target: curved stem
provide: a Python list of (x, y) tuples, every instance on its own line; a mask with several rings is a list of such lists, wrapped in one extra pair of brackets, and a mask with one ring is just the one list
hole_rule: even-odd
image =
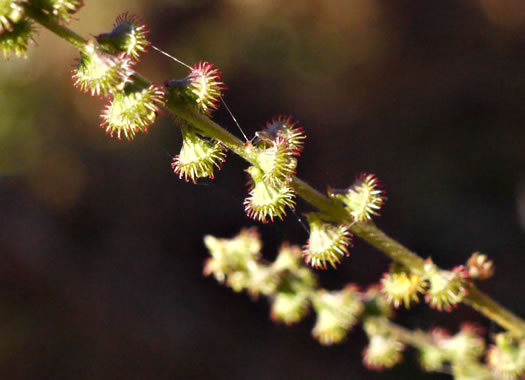
[(59, 24), (52, 18), (45, 14), (39, 9), (34, 8), (30, 5), (26, 5), (25, 10), (26, 14), (46, 28), (65, 40), (77, 48), (77, 49), (82, 50), (86, 42), (86, 40), (76, 33), (68, 28), (63, 26)]
[[(178, 117), (192, 124), (205, 135), (218, 141), (249, 162), (254, 163), (254, 157), (246, 150), (243, 142), (207, 117), (198, 113), (175, 96), (168, 94), (167, 108)], [(416, 254), (388, 236), (372, 223), (353, 224), (352, 231), (358, 236), (387, 255), (393, 260), (402, 264), (414, 272), (423, 273), (424, 260)], [(465, 298), (464, 302), (519, 337), (525, 337), (525, 321), (502, 306), (472, 286), (470, 295)], [(292, 185), (298, 195), (334, 220), (347, 223), (352, 223), (352, 219), (342, 206), (321, 193), (299, 178), (293, 175)], [(67, 28), (60, 25), (52, 18), (37, 10), (27, 7), (27, 15), (76, 47), (81, 50), (86, 42), (83, 38)], [(137, 73), (134, 77), (136, 85), (149, 86), (152, 82)], [(400, 335), (403, 330), (399, 330)]]

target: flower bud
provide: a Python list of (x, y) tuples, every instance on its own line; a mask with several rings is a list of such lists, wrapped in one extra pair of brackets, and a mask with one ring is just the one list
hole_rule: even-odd
[(191, 179), (194, 185), (198, 178), (203, 178), (208, 177), (214, 179), (214, 167), (220, 169), (226, 157), (225, 148), (218, 142), (200, 137), (196, 132), (195, 128), (183, 125), (181, 129), (183, 136), (183, 144), (180, 152), (173, 160), (172, 167), (175, 173), (179, 174), (179, 178), (184, 178), (187, 183)]
[(299, 322), (308, 312), (309, 303), (308, 298), (304, 293), (295, 293), (279, 292), (274, 298), (272, 302), (271, 315), (272, 320), (279, 322), (283, 322), (288, 325), (290, 325)]
[(147, 27), (139, 16), (131, 15), (126, 12), (117, 17), (113, 30), (109, 33), (104, 33), (96, 36), (97, 41), (102, 45), (108, 48), (112, 54), (117, 54), (123, 52), (128, 56), (136, 60), (138, 60), (140, 54), (146, 51), (150, 43), (147, 39), (147, 35), (149, 31)]
[(356, 289), (352, 286), (348, 286), (340, 291), (331, 291), (319, 290), (313, 300), (313, 306), (317, 314), (317, 318), (316, 323), (312, 331), (313, 336), (323, 345), (329, 345), (342, 342), (351, 328), (357, 321), (358, 316), (363, 310), (364, 306), (358, 299)]
[(431, 372), (439, 370), (443, 367), (444, 363), (448, 361), (448, 357), (444, 351), (438, 347), (432, 345), (428, 345), (421, 348), (419, 354), (419, 360), (422, 368), (426, 371)]
[(350, 214), (356, 222), (365, 222), (371, 219), (375, 215), (379, 215), (378, 213), (385, 200), (384, 191), (380, 189), (379, 182), (375, 175), (363, 173), (358, 178), (351, 187), (345, 190), (337, 190), (329, 189), (329, 195), (340, 200), (344, 203)]
[(208, 235), (204, 237), (204, 242), (211, 256), (206, 262), (204, 270), (204, 275), (208, 276), (212, 273), (218, 282), (224, 282), (228, 276), (236, 272), (247, 271), (248, 262), (258, 260), (262, 246), (261, 240), (255, 228), (250, 229), (243, 229), (238, 235), (231, 239), (221, 239)]
[(393, 314), (391, 304), (381, 292), (379, 284), (375, 284), (368, 287), (365, 292), (362, 296), (362, 300), (365, 306), (365, 314), (372, 316), (385, 317), (390, 318)]
[(90, 91), (92, 96), (106, 96), (110, 94), (115, 94), (123, 90), (126, 84), (131, 82), (131, 76), (135, 73), (132, 69), (134, 62), (122, 52), (116, 56), (105, 53), (95, 40), (89, 40), (81, 52), (81, 57), (77, 66), (73, 71), (73, 75), (74, 85), (85, 92)]
[(13, 32), (14, 28), (14, 25), (22, 21), (25, 16), (25, 12), (23, 6), (24, 3), (27, 3), (27, 0), (0, 0), (0, 35), (7, 31)]
[(34, 41), (35, 29), (32, 21), (28, 20), (24, 20), (12, 25), (10, 30), (5, 29), (3, 33), (0, 34), (0, 51), (2, 52), (4, 59), (8, 59), (12, 53), (13, 54), (18, 57), (26, 57), (29, 44)]
[(485, 351), (485, 340), (480, 336), (481, 330), (473, 325), (465, 322), (461, 327), (460, 331), (455, 336), (439, 339), (437, 341), (438, 345), (448, 353), (449, 357), (454, 360), (467, 362), (470, 361), (477, 361)]
[(137, 132), (147, 132), (149, 127), (155, 120), (160, 106), (164, 105), (164, 93), (160, 88), (155, 85), (151, 85), (147, 88), (141, 90), (132, 86), (128, 86), (124, 91), (116, 93), (110, 103), (104, 110), (101, 116), (103, 121), (101, 125), (112, 138), (115, 133), (120, 140), (122, 134), (129, 140), (133, 139)]
[(339, 225), (323, 221), (319, 214), (315, 213), (309, 213), (307, 217), (310, 227), (310, 235), (308, 241), (303, 250), (303, 255), (307, 264), (315, 268), (320, 268), (327, 269), (327, 262), (334, 268), (336, 268), (336, 264), (340, 263), (341, 258), (348, 255), (348, 247), (351, 243), (351, 239), (352, 235), (347, 225)]
[(402, 356), (401, 354), (405, 347), (404, 344), (396, 340), (391, 336), (377, 334), (370, 337), (369, 344), (363, 353), (363, 362), (366, 367), (371, 370), (381, 371), (386, 368), (391, 368), (402, 360)]
[(265, 141), (265, 145), (269, 145), (261, 150), (257, 150), (256, 159), (257, 166), (263, 171), (263, 180), (268, 183), (273, 184), (286, 184), (294, 173), (297, 166), (297, 161), (295, 157), (296, 151), (292, 144), (285, 138), (279, 136), (274, 140), (269, 140)]
[(455, 380), (495, 380), (490, 371), (486, 366), (482, 365), (478, 362), (453, 361), (452, 366), (452, 374)]
[(425, 269), (430, 285), (425, 298), (426, 302), (432, 307), (442, 311), (443, 309), (450, 313), (452, 306), (457, 306), (469, 292), (470, 282), (467, 274), (466, 274), (463, 266), (459, 266), (450, 271), (439, 270), (429, 259), (425, 265)]
[(497, 379), (516, 380), (525, 374), (525, 339), (518, 339), (514, 338), (508, 333), (501, 333), (496, 335), (495, 340), (496, 344), (491, 346), (487, 354), (487, 362), (492, 371)]
[(80, 10), (80, 8), (84, 5), (83, 1), (79, 0), (31, 0), (32, 7), (41, 9), (45, 13), (51, 15), (56, 18), (57, 22), (63, 22), (67, 23), (71, 20), (71, 16)]
[(277, 290), (277, 287), (280, 282), (279, 275), (268, 266), (259, 263), (255, 261), (251, 261), (247, 263), (249, 282), (246, 287), (249, 293), (253, 296), (257, 296), (261, 294), (268, 296), (275, 294)]
[(218, 108), (217, 104), (220, 99), (225, 88), (224, 83), (220, 81), (221, 72), (210, 63), (202, 61), (195, 65), (189, 75), (183, 80), (174, 80), (166, 81), (165, 85), (181, 94), (186, 100), (192, 104), (197, 111), (205, 115), (209, 115)]
[(306, 138), (302, 129), (302, 128), (296, 126), (296, 122), (292, 122), (291, 117), (284, 116), (280, 116), (267, 123), (265, 130), (258, 133), (260, 135), (275, 140), (279, 137), (286, 139), (293, 148), (297, 155), (303, 150), (304, 139)]
[(412, 302), (416, 303), (419, 302), (418, 294), (425, 290), (425, 283), (421, 276), (402, 269), (394, 269), (384, 275), (381, 281), (381, 291), (387, 300), (397, 308), (398, 308), (402, 302), (406, 308), (410, 308)]
[(295, 195), (291, 187), (284, 184), (275, 185), (264, 182), (264, 173), (256, 166), (250, 166), (247, 170), (251, 177), (253, 187), (244, 202), (246, 214), (253, 219), (258, 220), (264, 223), (268, 222), (268, 218), (273, 222), (275, 216), (282, 220), (286, 213), (286, 207), (294, 208), (295, 204), (294, 199)]
[(489, 260), (487, 256), (476, 251), (469, 259), (466, 266), (467, 268), (467, 272), (471, 278), (485, 280), (493, 276), (494, 272), (494, 268), (493, 261)]

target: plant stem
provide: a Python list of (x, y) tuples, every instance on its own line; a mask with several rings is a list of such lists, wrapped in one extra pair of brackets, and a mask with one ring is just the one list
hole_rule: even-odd
[(82, 50), (86, 42), (86, 40), (76, 33), (68, 28), (63, 26), (59, 24), (52, 18), (45, 14), (39, 9), (34, 8), (30, 5), (26, 5), (24, 8), (27, 15), (40, 24), (60, 37), (64, 39), (78, 49)]
[[(192, 124), (204, 135), (220, 142), (225, 146), (249, 162), (254, 163), (254, 158), (245, 148), (245, 143), (205, 116), (201, 115), (175, 96), (168, 94), (167, 108), (177, 116)], [(352, 231), (358, 236), (387, 255), (393, 260), (402, 264), (414, 272), (419, 274), (423, 273), (424, 260), (416, 254), (385, 234), (372, 223), (352, 224)], [(518, 337), (525, 337), (525, 321), (520, 318), (478, 290), (473, 286), (469, 295), (465, 298), (465, 302), (488, 318), (496, 322), (513, 333)], [(293, 176), (291, 184), (299, 196), (334, 220), (351, 224), (353, 220), (343, 207), (318, 191), (296, 176)], [(84, 39), (69, 29), (58, 24), (54, 19), (43, 13), (28, 6), (26, 10), (28, 15), (40, 24), (81, 50), (85, 43)], [(152, 83), (139, 74), (134, 74), (135, 85), (147, 87)], [(398, 330), (401, 335), (403, 330)]]

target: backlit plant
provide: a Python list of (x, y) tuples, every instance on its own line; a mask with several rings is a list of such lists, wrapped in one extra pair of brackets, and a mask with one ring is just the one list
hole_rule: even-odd
[[(162, 109), (172, 114), (183, 135), (183, 144), (179, 154), (173, 158), (172, 169), (182, 179), (195, 183), (201, 178), (214, 178), (215, 169), (222, 167), (228, 149), (248, 161), (248, 187), (244, 205), (247, 215), (257, 221), (265, 223), (283, 219), (288, 211), (296, 207), (296, 198), (301, 197), (319, 211), (306, 214), (310, 233), (302, 248), (284, 242), (273, 262), (266, 261), (261, 254), (262, 243), (255, 228), (245, 229), (232, 239), (205, 236), (204, 242), (210, 253), (203, 272), (236, 291), (269, 298), (271, 319), (289, 325), (299, 322), (312, 311), (316, 316), (311, 335), (323, 345), (343, 343), (351, 329), (361, 324), (370, 342), (363, 352), (363, 364), (371, 370), (383, 370), (393, 367), (402, 360), (404, 348), (411, 346), (417, 350), (422, 369), (431, 372), (449, 368), (456, 379), (518, 379), (525, 375), (525, 322), (476, 288), (475, 281), (487, 279), (494, 274), (493, 262), (485, 255), (475, 252), (467, 263), (450, 270), (441, 269), (430, 259), (423, 259), (383, 233), (371, 220), (378, 215), (387, 197), (374, 174), (361, 174), (345, 189), (329, 189), (325, 196), (294, 175), (307, 136), (291, 117), (280, 116), (273, 119), (249, 141), (242, 141), (209, 119), (220, 104), (225, 89), (220, 72), (213, 64), (203, 61), (189, 67), (190, 71), (185, 78), (164, 81), (164, 87), (152, 83), (135, 71), (136, 64), (151, 44), (147, 39), (148, 29), (139, 17), (125, 13), (118, 16), (112, 30), (85, 40), (64, 26), (84, 3), (76, 0), (0, 0), (0, 48), (4, 57), (26, 56), (28, 47), (35, 37), (35, 25), (39, 24), (75, 46), (80, 54), (72, 73), (73, 84), (83, 91), (106, 99), (108, 103), (101, 113), (101, 126), (110, 137), (132, 139), (148, 131)], [(409, 307), (421, 299), (439, 311), (448, 311), (462, 303), (469, 305), (507, 330), (491, 337), (492, 343), (486, 349), (484, 331), (467, 323), (454, 335), (437, 327), (427, 332), (409, 330), (394, 323), (392, 308)], [(392, 267), (378, 283), (365, 289), (350, 283), (340, 290), (327, 290), (320, 285), (314, 270), (334, 268), (348, 257), (353, 235), (366, 241), (393, 259)]]

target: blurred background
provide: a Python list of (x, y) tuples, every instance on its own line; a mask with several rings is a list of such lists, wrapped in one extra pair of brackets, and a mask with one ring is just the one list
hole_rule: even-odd
[[(256, 223), (245, 216), (241, 200), (246, 196), (244, 162), (232, 154), (215, 180), (192, 185), (178, 179), (169, 166), (181, 143), (180, 131), (167, 114), (162, 115), (147, 135), (139, 135), (132, 143), (109, 138), (98, 125), (103, 102), (75, 90), (69, 75), (78, 52), (42, 28), (27, 58), (0, 62), (0, 355), (0, 378), (142, 379), (149, 378), (190, 379), (448, 379), (447, 375), (422, 373), (413, 350), (408, 350), (402, 365), (380, 374), (365, 371), (360, 358), (367, 339), (357, 327), (344, 345), (322, 348), (311, 336), (313, 316), (292, 327), (276, 325), (269, 318), (269, 307), (264, 298), (255, 302), (201, 275), (207, 253), (201, 240), (206, 233), (227, 238)], [(250, 0), (112, 0), (89, 0), (70, 27), (84, 36), (110, 31), (116, 16), (125, 10), (142, 16), (150, 27), (152, 43), (188, 63), (210, 60), (224, 72), (227, 102), (249, 137), (275, 115), (292, 115), (309, 135), (297, 174), (319, 189), (347, 187), (361, 171), (374, 172), (382, 181), (389, 197), (377, 224), (388, 234), (446, 269), (465, 262), (474, 251), (486, 252), (496, 263), (496, 276), (479, 287), (524, 317), (525, 218), (525, 3), (511, 0), (384, 1), (380, 0)], [(334, 290), (351, 281), (365, 287), (378, 281), (389, 265), (387, 257), (356, 238), (354, 249), (338, 270), (321, 272), (322, 285)], [(440, 313), (422, 305), (398, 313), (397, 321), (406, 327), (427, 329), (439, 325), (455, 330), (468, 319), (482, 325), (488, 334), (500, 330), (465, 305), (450, 313)], [(283, 239), (302, 246), (308, 236), (291, 214), (282, 222), (261, 226), (265, 257), (272, 259)], [(185, 68), (152, 51), (137, 66), (140, 72), (155, 82), (186, 76)], [(217, 122), (238, 134), (223, 108), (214, 115)], [(299, 201), (298, 214), (311, 210)]]

